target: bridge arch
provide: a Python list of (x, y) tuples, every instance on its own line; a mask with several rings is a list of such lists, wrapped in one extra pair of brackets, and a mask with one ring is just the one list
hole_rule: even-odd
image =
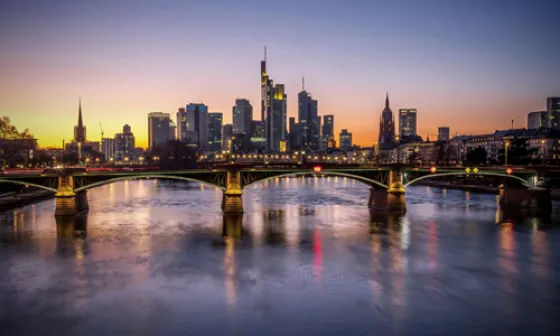
[(32, 186), (38, 188), (39, 188), (50, 191), (56, 193), (57, 191), (57, 189), (52, 188), (38, 184), (33, 183), (31, 182), (21, 181), (14, 179), (4, 179), (0, 178), (0, 183), (8, 183), (21, 185), (28, 186)]
[[(377, 187), (385, 189), (389, 189), (388, 186), (378, 181), (368, 178), (357, 175), (346, 173), (333, 171), (323, 170), (320, 174), (320, 176), (324, 176), (345, 177), (361, 182), (371, 187)], [(271, 179), (278, 178), (298, 176), (309, 176), (317, 174), (312, 171), (300, 171), (298, 172), (293, 172), (274, 175), (269, 176), (262, 178), (255, 179), (246, 184), (243, 185), (243, 188), (245, 188), (260, 182), (263, 182)]]
[(455, 172), (449, 172), (429, 174), (422, 176), (416, 178), (412, 180), (407, 182), (404, 186), (405, 188), (421, 180), (438, 177), (445, 176), (458, 176), (471, 175), (492, 176), (503, 177), (516, 180), (521, 182), (524, 187), (531, 188), (535, 188), (532, 184), (526, 180), (518, 176), (500, 173), (483, 171), (480, 171), (475, 174), (468, 174), (463, 171), (459, 171)]
[(210, 186), (224, 190), (226, 189), (221, 186), (205, 181), (193, 178), (179, 176), (165, 175), (161, 175), (156, 174), (152, 175), (138, 175), (124, 176), (112, 178), (88, 184), (81, 187), (75, 189), (75, 192), (85, 191), (93, 188), (109, 184), (116, 182), (128, 180), (147, 179), (156, 179), (173, 180), (177, 180), (187, 182), (195, 182)]

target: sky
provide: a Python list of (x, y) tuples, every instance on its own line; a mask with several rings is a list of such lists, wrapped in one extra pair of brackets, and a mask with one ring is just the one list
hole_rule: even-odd
[(388, 90), (393, 112), (401, 108), (416, 108), (418, 112), (418, 134), (436, 138), (438, 126), (450, 126), (451, 134), (482, 133), (509, 128), (513, 118), (515, 127), (526, 127), (527, 112), (545, 109), (547, 96), (560, 96), (560, 3), (553, 0), (345, 0), (288, 0), (282, 1), (222, 0), (4, 0), (0, 2), (0, 115), (10, 116), (18, 129), (30, 128), (42, 147), (61, 145), (63, 139), (71, 140), (77, 119), (78, 101), (81, 96), (88, 141), (98, 141), (101, 136), (100, 122), (107, 138), (121, 131), (124, 124), (131, 125), (139, 146), (147, 147), (147, 113), (156, 111), (169, 112), (174, 119), (178, 108), (192, 102), (205, 102), (211, 112), (224, 112), (224, 122), (231, 122), (235, 98), (248, 98), (253, 106), (255, 119), (260, 119), (260, 67), (264, 45), (268, 47), (268, 72), (275, 83), (285, 83), (288, 97), (288, 116), (297, 116), (297, 94), (301, 89), (301, 78), (305, 75), (305, 87), (318, 101), (319, 115), (334, 114), (336, 135), (342, 128), (353, 132), (354, 144), (371, 145), (377, 140), (380, 114)]

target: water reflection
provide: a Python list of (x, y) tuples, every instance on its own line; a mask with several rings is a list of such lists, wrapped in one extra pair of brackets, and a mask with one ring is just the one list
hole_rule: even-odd
[[(549, 334), (556, 321), (553, 313), (559, 304), (560, 272), (556, 266), (560, 253), (560, 235), (553, 225), (557, 219), (548, 219), (498, 208), (494, 195), (467, 194), (456, 190), (441, 191), (435, 188), (409, 188), (407, 214), (381, 213), (367, 209), (368, 188), (345, 178), (313, 179), (295, 178), (290, 180), (270, 180), (244, 192), (245, 213), (222, 215), (219, 211), (222, 191), (157, 181), (132, 181), (114, 184), (90, 190), (90, 215), (67, 218), (53, 218), (54, 204), (47, 202), (2, 214), (0, 224), (0, 331), (10, 321), (9, 334), (35, 334), (38, 329), (47, 334), (140, 334), (138, 320), (145, 334), (240, 334), (244, 335), (363, 334), (373, 333), (412, 335), (437, 331), (443, 334), (461, 334), (473, 328), (496, 328), (496, 335), (503, 331), (530, 330), (537, 334)], [(531, 313), (539, 319), (527, 318)]]

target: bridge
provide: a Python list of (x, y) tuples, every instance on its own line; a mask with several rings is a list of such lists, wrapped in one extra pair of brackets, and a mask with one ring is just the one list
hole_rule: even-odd
[(550, 191), (543, 182), (543, 169), (509, 168), (449, 168), (441, 167), (419, 168), (398, 164), (376, 167), (322, 167), (318, 166), (307, 168), (302, 167), (272, 168), (244, 166), (232, 164), (206, 169), (182, 170), (118, 171), (99, 171), (89, 172), (83, 168), (50, 169), (40, 174), (30, 175), (8, 175), (0, 176), (0, 183), (13, 183), (45, 189), (53, 192), (56, 199), (56, 215), (74, 215), (88, 211), (87, 190), (118, 181), (138, 179), (162, 179), (184, 181), (193, 181), (223, 189), (222, 210), (226, 213), (243, 213), (242, 193), (243, 189), (261, 181), (273, 178), (296, 176), (338, 176), (356, 180), (370, 187), (369, 207), (383, 211), (395, 211), (404, 212), (406, 208), (405, 196), (407, 187), (424, 179), (448, 176), (488, 176), (499, 180), (502, 185), (500, 192), (500, 201), (501, 205), (526, 206), (536, 206), (541, 209), (551, 209)]

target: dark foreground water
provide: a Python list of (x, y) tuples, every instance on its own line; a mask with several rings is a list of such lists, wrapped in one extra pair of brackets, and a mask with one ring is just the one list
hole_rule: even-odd
[(499, 212), (495, 196), (425, 187), (409, 188), (407, 216), (371, 214), (366, 205), (368, 192), (365, 186), (343, 178), (307, 179), (271, 180), (244, 191), (245, 215), (224, 217), (220, 211), (221, 191), (212, 188), (161, 181), (128, 181), (100, 187), (89, 192), (90, 213), (73, 221), (55, 221), (53, 200), (0, 214), (0, 335), (426, 335), (556, 335), (560, 330), (560, 229), (559, 221)]

